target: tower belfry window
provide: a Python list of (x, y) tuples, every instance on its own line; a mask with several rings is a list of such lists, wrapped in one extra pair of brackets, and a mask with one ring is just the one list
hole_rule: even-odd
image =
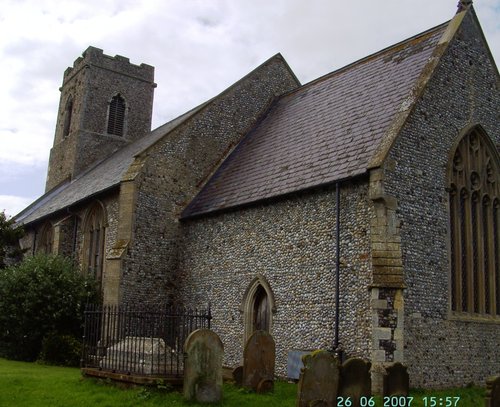
[(125, 116), (126, 106), (125, 101), (122, 96), (119, 94), (112, 98), (109, 107), (107, 133), (116, 135), (123, 136), (124, 132)]

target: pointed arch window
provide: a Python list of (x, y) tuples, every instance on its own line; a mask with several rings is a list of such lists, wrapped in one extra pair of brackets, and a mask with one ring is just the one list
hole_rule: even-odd
[(124, 136), (125, 119), (126, 105), (125, 100), (120, 94), (116, 94), (111, 100), (109, 105), (108, 120), (107, 133), (120, 136)]
[(460, 140), (453, 153), (449, 167), (450, 250), (451, 282), (451, 311), (476, 315), (500, 316), (500, 276), (499, 263), (500, 249), (498, 236), (500, 187), (500, 161), (494, 145), (480, 127), (475, 127)]
[(103, 206), (99, 201), (89, 208), (85, 218), (83, 231), (84, 233), (84, 257), (83, 261), (84, 269), (88, 274), (93, 276), (100, 285), (102, 280), (103, 264), (106, 232), (105, 231), (107, 223), (105, 211)]
[(37, 253), (52, 254), (53, 250), (53, 227), (50, 222), (46, 222), (41, 229), (39, 235), (38, 235), (36, 251)]

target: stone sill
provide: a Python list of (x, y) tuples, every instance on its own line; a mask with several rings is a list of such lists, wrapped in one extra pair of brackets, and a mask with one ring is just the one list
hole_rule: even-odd
[(481, 323), (496, 324), (500, 325), (500, 316), (481, 316), (473, 314), (455, 314), (453, 313), (448, 315), (448, 320), (453, 321), (463, 322), (476, 323)]

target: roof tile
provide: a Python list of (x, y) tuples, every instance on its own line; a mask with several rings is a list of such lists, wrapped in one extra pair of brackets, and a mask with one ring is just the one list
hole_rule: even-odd
[(366, 172), (371, 158), (401, 106), (411, 93), (414, 85), (448, 24), (443, 24), (437, 27), (307, 84), (276, 101), (265, 118), (240, 143), (184, 211), (183, 218), (260, 200), (358, 175)]

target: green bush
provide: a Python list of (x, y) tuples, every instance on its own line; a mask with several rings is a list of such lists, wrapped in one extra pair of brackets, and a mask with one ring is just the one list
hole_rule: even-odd
[(82, 347), (81, 340), (80, 338), (76, 338), (70, 335), (63, 335), (56, 333), (51, 333), (42, 340), (42, 348), (39, 356), (39, 360), (44, 363), (62, 366), (71, 366), (75, 367), (79, 366), (80, 362)]
[(27, 259), (18, 265), (0, 270), (0, 355), (9, 358), (18, 360), (33, 361), (37, 359), (42, 349), (42, 340), (50, 335), (68, 335), (78, 339), (82, 337), (83, 312), (86, 303), (96, 302), (97, 298), (95, 283), (84, 277), (76, 268), (71, 260), (56, 256), (38, 255)]

